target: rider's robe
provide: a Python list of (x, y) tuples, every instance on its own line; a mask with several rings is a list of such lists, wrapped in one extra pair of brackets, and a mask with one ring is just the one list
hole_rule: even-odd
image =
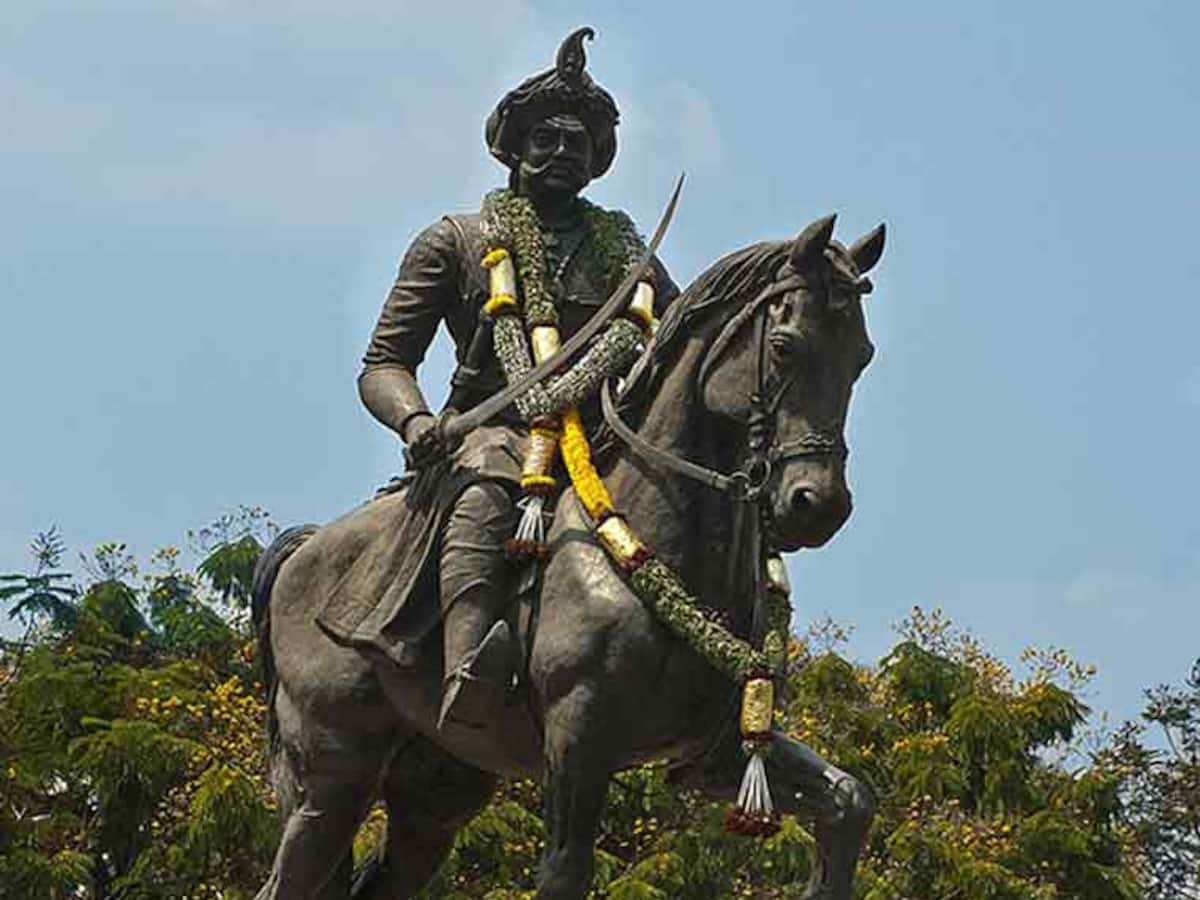
[[(517, 488), (528, 433), (512, 408), (488, 425), (471, 432), (453, 455), (453, 465), (430, 504), (410, 508), (405, 490), (388, 490), (328, 527), (337, 530), (329, 546), (340, 548), (327, 563), (337, 568), (336, 580), (317, 622), (334, 638), (347, 643), (373, 645), (401, 664), (413, 663), (418, 643), (438, 625), (440, 613), (436, 587), (436, 551), (438, 532), (459, 493), (475, 480), (492, 479)], [(504, 387), (505, 380), (484, 328), (478, 336), (482, 308), (488, 297), (488, 276), (480, 261), (485, 253), (478, 214), (446, 216), (421, 233), (407, 251), (364, 356), (364, 368), (399, 367), (415, 373), (442, 322), (455, 343), (457, 364), (447, 405), (463, 412)], [(545, 234), (551, 271), (561, 273), (555, 282), (561, 332), (565, 340), (590, 319), (607, 298), (608, 278), (585, 225), (569, 232)], [(653, 270), (658, 315), (678, 294), (678, 289), (657, 258)], [(598, 405), (593, 401), (581, 410), (585, 423), (592, 425), (598, 420)]]

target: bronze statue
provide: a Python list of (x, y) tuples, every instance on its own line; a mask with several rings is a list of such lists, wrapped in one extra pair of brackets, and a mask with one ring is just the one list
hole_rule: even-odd
[[(481, 402), (504, 385), (504, 375), (490, 347), (490, 334), (479, 313), (487, 298), (486, 272), (480, 264), (485, 242), (480, 214), (446, 216), (420, 234), (408, 251), (367, 350), (359, 383), (362, 398), (371, 413), (408, 443), (410, 462), (417, 467), (453, 450), (456, 465), (478, 476), (469, 486), (456, 488), (441, 542), (439, 582), (448, 691), (442, 714), (472, 722), (489, 709), (506, 678), (510, 639), (500, 613), (510, 594), (505, 544), (516, 528), (511, 490), (521, 485), (522, 423), (512, 409), (489, 426), (469, 433), (459, 448), (449, 448), (442, 439), (448, 418)], [(530, 200), (545, 238), (546, 262), (567, 338), (595, 312), (609, 290), (607, 264), (578, 194), (593, 179), (606, 173), (616, 152), (617, 105), (583, 70), (583, 29), (565, 41), (555, 67), (524, 82), (502, 99), (487, 121), (486, 138), (492, 154), (510, 169), (509, 189)], [(458, 363), (450, 403), (438, 422), (429, 411), (416, 380), (416, 370), (442, 320), (456, 343)], [(679, 292), (660, 265), (656, 280), (659, 311)]]
[[(582, 29), (566, 39), (554, 67), (508, 93), (487, 122), (488, 147), (510, 170), (509, 188), (488, 195), (479, 216), (448, 216), (422, 233), (408, 251), (367, 352), (359, 389), (369, 410), (404, 439), (415, 477), (406, 477), (331, 525), (286, 531), (264, 554), (256, 574), (254, 612), (271, 684), (269, 735), (285, 828), (270, 880), (258, 898), (410, 898), (434, 875), (460, 827), (486, 804), (499, 774), (542, 778), (549, 838), (539, 874), (539, 898), (583, 898), (591, 885), (594, 834), (611, 773), (647, 759), (671, 757), (714, 794), (737, 788), (737, 704), (750, 760), (730, 827), (761, 834), (781, 811), (811, 818), (819, 856), (806, 897), (846, 899), (874, 803), (864, 786), (771, 725), (772, 683), (790, 610), (779, 602), (777, 553), (825, 543), (850, 515), (843, 432), (852, 386), (872, 355), (860, 303), (884, 244), (882, 226), (847, 248), (832, 239), (833, 217), (812, 224), (793, 240), (754, 245), (721, 259), (680, 295), (662, 266), (642, 243), (626, 217), (596, 208), (577, 195), (589, 180), (606, 172), (615, 154), (616, 105), (585, 71)], [(424, 403), (414, 372), (441, 320), (455, 337), (458, 364), (448, 408), (435, 417)], [(383, 860), (351, 886), (350, 844), (367, 808), (381, 793), (390, 817)], [(511, 391), (513, 404), (482, 428), (463, 412)], [(595, 330), (599, 336), (572, 362), (572, 340)], [(592, 315), (621, 309), (601, 334)], [(619, 400), (606, 385), (622, 375)]]

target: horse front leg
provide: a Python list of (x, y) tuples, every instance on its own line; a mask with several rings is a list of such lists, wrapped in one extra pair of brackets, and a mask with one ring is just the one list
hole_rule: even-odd
[(544, 786), (544, 805), (547, 839), (539, 871), (537, 900), (583, 900), (588, 894), (592, 882), (594, 865), (594, 842), (613, 768), (614, 752), (610, 736), (621, 731), (604, 720), (598, 691), (590, 683), (580, 683), (547, 709), (544, 744), (545, 765)]
[(781, 811), (794, 814), (810, 823), (816, 843), (816, 856), (804, 900), (851, 900), (854, 873), (876, 808), (876, 801), (869, 789), (859, 780), (828, 762), (803, 743), (779, 731), (772, 734), (771, 752), (768, 758), (768, 776)]

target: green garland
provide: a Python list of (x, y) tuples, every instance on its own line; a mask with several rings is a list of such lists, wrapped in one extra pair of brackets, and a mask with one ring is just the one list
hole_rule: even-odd
[(630, 582), (636, 594), (672, 632), (682, 639), (715, 668), (739, 682), (751, 675), (770, 671), (770, 661), (765, 653), (752, 647), (750, 643), (734, 635), (722, 626), (703, 615), (697, 608), (697, 600), (689, 594), (676, 573), (660, 560), (651, 557), (631, 573)]
[(607, 291), (614, 291), (638, 260), (644, 250), (644, 244), (631, 218), (620, 210), (609, 211), (580, 198), (582, 213), (591, 230), (593, 245), (604, 264), (608, 278)]
[[(543, 237), (536, 211), (529, 200), (505, 188), (487, 193), (481, 208), (481, 222), (485, 242), (490, 246), (503, 246), (514, 254), (521, 296), (520, 302), (527, 327), (558, 324), (558, 314), (551, 291)], [(581, 198), (576, 198), (577, 209), (590, 230), (593, 247), (603, 266), (607, 292), (614, 290), (639, 259), (644, 249), (644, 244), (632, 220), (624, 212), (607, 210)]]
[(766, 657), (770, 671), (778, 676), (783, 676), (787, 666), (788, 638), (790, 631), (792, 608), (789, 597), (785, 594), (767, 590), (765, 601), (766, 634), (763, 643), (763, 652)]
[[(604, 337), (590, 348), (568, 372), (544, 385), (536, 385), (515, 401), (519, 414), (527, 422), (579, 405), (595, 394), (605, 379), (627, 370), (642, 347), (643, 336), (637, 325), (625, 319), (618, 319), (612, 323)], [(519, 319), (511, 314), (499, 317), (494, 326), (493, 345), (506, 376), (510, 382), (523, 376), (532, 366), (526, 335)]]
[[(527, 337), (520, 319), (514, 315), (502, 315), (495, 322), (493, 328), (493, 347), (509, 382), (519, 379), (533, 367)], [(524, 421), (531, 422), (536, 418), (552, 414), (555, 410), (550, 401), (544, 384), (538, 384), (514, 400), (518, 411)]]
[(528, 327), (557, 324), (557, 314), (548, 282), (549, 275), (540, 224), (534, 207), (528, 199), (517, 195), (506, 189), (499, 189), (486, 194), (481, 210), (482, 228), (485, 241), (489, 247), (506, 247), (514, 256), (520, 290), (522, 311)]
[(574, 367), (551, 382), (547, 389), (552, 409), (559, 410), (580, 405), (595, 394), (607, 378), (627, 372), (643, 345), (643, 335), (641, 329), (628, 319), (618, 318), (611, 323), (604, 337), (590, 348)]
[[(547, 281), (546, 255), (540, 224), (531, 201), (504, 188), (486, 194), (481, 210), (483, 236), (487, 247), (503, 247), (513, 253), (518, 279), (520, 308), (525, 325), (514, 315), (501, 316), (496, 323), (493, 337), (494, 347), (509, 383), (525, 374), (532, 366), (525, 328), (558, 324), (558, 314)], [(569, 371), (545, 384), (536, 386), (516, 401), (518, 411), (526, 422), (578, 404), (592, 396), (606, 378), (626, 371), (641, 347), (642, 335), (636, 324), (619, 318)], [(622, 212), (606, 210), (578, 197), (578, 209), (591, 231), (594, 249), (604, 265), (606, 282), (614, 289), (639, 259), (645, 247), (630, 218)]]
[[(652, 556), (628, 574), (632, 589), (660, 620), (713, 667), (739, 681), (768, 672), (781, 673), (785, 665), (791, 610), (787, 597), (768, 592), (766, 612), (768, 631), (761, 651), (703, 614), (675, 571)], [(494, 325), (494, 347), (509, 383), (519, 378), (533, 367), (525, 328), (558, 324), (558, 316), (549, 287), (546, 256), (539, 222), (531, 202), (503, 189), (486, 194), (482, 209), (483, 238), (489, 247), (504, 247), (515, 255), (521, 315), (501, 315)], [(643, 342), (639, 327), (625, 319), (615, 319), (601, 338), (568, 372), (545, 385), (537, 386), (516, 401), (519, 413), (527, 422), (580, 404), (593, 395), (604, 380), (627, 369)], [(645, 248), (631, 220), (624, 213), (605, 210), (579, 198), (580, 210), (590, 228), (593, 246), (606, 271), (609, 291), (616, 288)]]

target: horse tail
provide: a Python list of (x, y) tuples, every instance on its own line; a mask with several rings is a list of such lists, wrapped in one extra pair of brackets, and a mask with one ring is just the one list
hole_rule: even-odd
[(317, 526), (309, 524), (286, 529), (262, 552), (255, 566), (251, 586), (251, 618), (256, 633), (258, 654), (262, 669), (263, 680), (267, 691), (267, 735), (271, 758), (275, 758), (279, 749), (279, 731), (275, 703), (278, 686), (277, 672), (271, 644), (270, 629), (270, 598), (279, 570), (285, 561), (317, 530)]

